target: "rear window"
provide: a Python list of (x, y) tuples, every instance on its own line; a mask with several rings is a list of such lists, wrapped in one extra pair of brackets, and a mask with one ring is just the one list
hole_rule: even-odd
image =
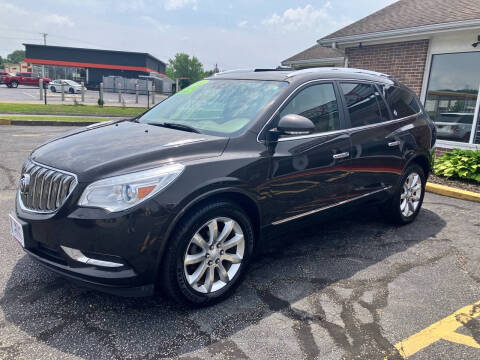
[(419, 113), (421, 109), (417, 99), (416, 95), (406, 89), (394, 86), (391, 86), (385, 89), (385, 97), (393, 115), (393, 119), (398, 119)]
[(352, 83), (341, 83), (340, 86), (346, 102), (350, 118), (351, 127), (353, 128), (382, 122), (384, 119), (382, 116), (377, 99), (379, 95), (374, 86), (370, 84), (362, 83)]

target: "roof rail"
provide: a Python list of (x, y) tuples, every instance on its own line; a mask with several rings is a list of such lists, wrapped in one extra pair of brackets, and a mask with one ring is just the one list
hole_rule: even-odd
[(254, 72), (260, 72), (277, 71), (292, 71), (293, 69), (289, 67), (278, 67), (276, 68), (258, 68), (254, 69)]
[(219, 72), (214, 74), (214, 76), (226, 74), (231, 73), (249, 72), (253, 72), (256, 70), (254, 69), (233, 69), (231, 70), (227, 70)]
[(245, 69), (235, 69), (223, 71), (215, 74), (213, 75), (219, 75), (231, 73), (251, 72), (259, 72), (278, 71), (290, 71), (294, 70), (292, 68), (284, 67), (279, 67), (275, 68), (265, 68)]
[(332, 71), (338, 71), (354, 73), (385, 77), (387, 78), (391, 78), (391, 76), (387, 74), (382, 73), (373, 71), (354, 68), (350, 68), (328, 67), (318, 67), (316, 68), (311, 68), (294, 71), (286, 76), (288, 77), (292, 77), (298, 75), (309, 73), (319, 72)]

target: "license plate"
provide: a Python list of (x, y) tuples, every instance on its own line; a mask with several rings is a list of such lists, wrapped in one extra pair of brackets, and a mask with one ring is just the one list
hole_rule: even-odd
[(20, 243), (23, 248), (24, 246), (24, 238), (23, 229), (19, 222), (16, 220), (14, 216), (10, 215), (9, 215), (11, 235)]

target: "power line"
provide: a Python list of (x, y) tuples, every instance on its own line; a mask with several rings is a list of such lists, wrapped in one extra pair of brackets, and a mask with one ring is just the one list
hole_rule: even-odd
[(0, 38), (6, 39), (23, 40), (38, 40), (38, 38), (36, 39), (31, 38), (17, 37), (13, 37), (0, 35)]
[(99, 47), (99, 45), (86, 41), (74, 38), (67, 37), (62, 35), (51, 34), (50, 36), (52, 36), (56, 38), (64, 39), (65, 40), (74, 41), (78, 43), (82, 43), (87, 44), (94, 46)]

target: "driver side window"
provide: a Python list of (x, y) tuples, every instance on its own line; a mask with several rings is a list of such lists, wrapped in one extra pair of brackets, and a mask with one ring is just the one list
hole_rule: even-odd
[(296, 95), (280, 113), (279, 118), (289, 114), (295, 114), (303, 116), (309, 119), (314, 123), (315, 127), (314, 133), (321, 133), (340, 129), (340, 123), (338, 105), (333, 85), (332, 83), (323, 83), (321, 84), (313, 85), (302, 90)]

